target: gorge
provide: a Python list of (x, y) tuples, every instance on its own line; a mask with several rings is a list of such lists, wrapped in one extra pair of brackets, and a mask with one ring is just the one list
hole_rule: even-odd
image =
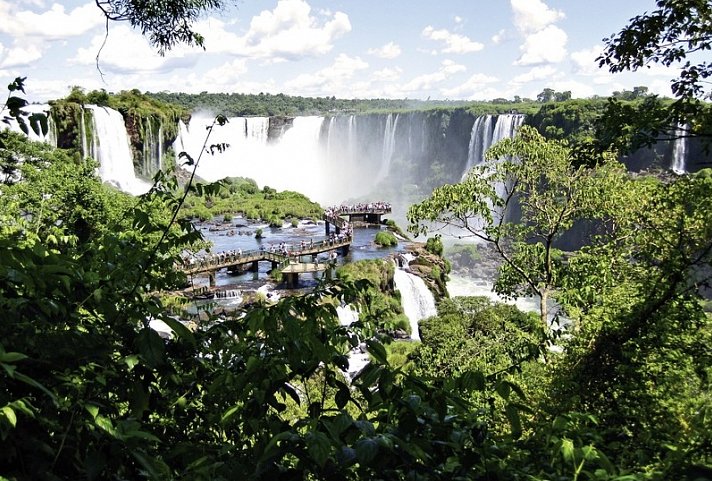
[[(536, 118), (517, 113), (475, 115), (463, 108), (434, 110), (296, 117), (231, 117), (224, 126), (215, 126), (207, 144), (228, 144), (229, 149), (202, 155), (196, 174), (208, 181), (215, 181), (230, 175), (254, 178), (261, 187), (267, 185), (276, 189), (298, 191), (323, 204), (333, 204), (375, 195), (392, 201), (396, 218), (402, 219), (407, 206), (429, 194), (436, 186), (460, 181), (472, 166), (483, 161), (486, 150), (500, 139), (512, 136), (518, 126), (534, 122)], [(160, 168), (165, 167), (183, 150), (197, 160), (213, 116), (195, 112), (187, 123), (176, 117), (166, 125), (167, 121), (155, 115), (140, 117), (106, 107), (76, 106), (71, 119), (66, 110), (45, 106), (35, 106), (52, 112), (51, 132), (45, 140), (60, 147), (72, 147), (99, 161), (101, 179), (135, 195), (149, 188), (140, 178), (148, 179)], [(684, 139), (658, 144), (655, 149), (643, 149), (622, 159), (631, 170), (662, 169), (678, 172), (699, 170), (702, 166), (701, 146)]]

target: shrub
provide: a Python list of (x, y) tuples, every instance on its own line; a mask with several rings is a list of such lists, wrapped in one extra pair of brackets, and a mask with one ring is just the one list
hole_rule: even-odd
[(261, 228), (257, 228), (255, 232), (255, 238), (259, 239), (263, 238), (263, 229)]
[(426, 251), (427, 251), (435, 255), (442, 256), (443, 252), (443, 244), (441, 239), (439, 235), (434, 237), (427, 239), (425, 247)]
[(376, 235), (374, 241), (378, 246), (385, 247), (396, 246), (398, 243), (398, 241), (394, 234), (388, 231), (379, 231)]
[(233, 218), (232, 214), (226, 213), (223, 217), (224, 222), (230, 222), (234, 219)]

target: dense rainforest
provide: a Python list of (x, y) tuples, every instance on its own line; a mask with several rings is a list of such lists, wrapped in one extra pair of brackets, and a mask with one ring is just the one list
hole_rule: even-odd
[[(383, 328), (383, 319), (398, 325), (399, 313), (386, 312), (394, 302), (379, 295), (389, 289), (390, 265), (374, 263), (341, 273), (338, 281), (321, 284), (311, 294), (286, 298), (275, 304), (258, 303), (232, 315), (221, 315), (190, 330), (166, 309), (160, 293), (183, 285), (186, 277), (175, 268), (183, 251), (201, 242), (201, 235), (180, 213), (189, 196), (236, 201), (255, 186), (242, 178), (210, 185), (180, 182), (171, 168), (157, 174), (150, 192), (134, 198), (100, 182), (94, 163), (4, 129), (0, 134), (0, 311), (0, 480), (49, 479), (168, 479), (585, 480), (712, 480), (712, 320), (708, 300), (712, 267), (712, 171), (665, 177), (628, 174), (617, 160), (621, 148), (653, 142), (684, 127), (686, 136), (709, 137), (709, 64), (689, 61), (675, 82), (672, 102), (646, 97), (628, 104), (614, 98), (606, 101), (597, 127), (569, 143), (567, 130), (556, 123), (542, 132), (528, 125), (489, 150), (487, 163), (476, 167), (460, 182), (443, 186), (409, 209), (410, 232), (426, 235), (435, 221), (457, 227), (495, 251), (502, 261), (495, 290), (505, 296), (537, 295), (542, 301), (535, 315), (481, 298), (442, 299), (437, 314), (421, 324), (421, 343), (395, 343)], [(699, 49), (709, 50), (712, 6), (700, 0), (659, 0), (656, 10), (639, 16), (609, 41), (601, 63), (616, 71), (639, 68), (651, 61), (667, 64)], [(220, 0), (178, 1), (174, 10), (157, 12), (133, 2), (113, 1), (124, 9), (105, 11), (141, 26), (160, 50), (181, 41), (201, 44), (189, 26), (200, 11), (220, 5)], [(558, 251), (555, 241), (577, 222), (598, 225), (589, 243), (574, 251)], [(13, 81), (2, 114), (17, 118), (23, 106), (23, 78)], [(346, 375), (349, 350), (362, 344), (372, 361), (352, 379)], [(340, 326), (336, 309), (348, 304), (360, 314), (356, 324)], [(149, 324), (162, 319), (174, 332), (164, 340)], [(443, 254), (438, 237), (428, 242), (431, 252)], [(170, 14), (187, 21), (170, 23)]]

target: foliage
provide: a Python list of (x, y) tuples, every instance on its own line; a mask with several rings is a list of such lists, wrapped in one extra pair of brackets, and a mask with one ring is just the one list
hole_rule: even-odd
[(444, 250), (442, 241), (441, 236), (437, 235), (427, 239), (425, 247), (426, 251), (438, 256), (442, 256)]
[(672, 80), (671, 87), (676, 101), (672, 103), (662, 103), (653, 98), (640, 105), (639, 109), (625, 111), (616, 100), (612, 99), (601, 127), (605, 133), (626, 130), (636, 133), (650, 133), (649, 137), (632, 137), (631, 150), (640, 145), (651, 145), (661, 138), (671, 140), (681, 137), (696, 137), (709, 139), (712, 135), (712, 110), (705, 100), (709, 100), (708, 78), (712, 75), (712, 67), (703, 54), (712, 48), (712, 29), (710, 25), (712, 7), (707, 0), (657, 0), (657, 9), (635, 17), (619, 32), (606, 39), (606, 49), (599, 59), (599, 65), (608, 67), (611, 72), (633, 71), (656, 64), (681, 67), (679, 76)]
[(353, 282), (361, 280), (367, 281), (369, 286), (364, 295), (364, 300), (366, 307), (364, 314), (373, 319), (376, 325), (380, 328), (390, 331), (397, 329), (402, 329), (409, 333), (410, 328), (407, 318), (404, 319), (399, 293), (393, 289), (393, 277), (395, 268), (392, 263), (377, 259), (363, 260), (346, 264), (337, 268), (336, 275), (340, 281)]
[(602, 165), (594, 170), (582, 167), (574, 168), (569, 163), (570, 152), (566, 142), (547, 140), (530, 127), (524, 125), (514, 138), (502, 140), (487, 153), (488, 162), (473, 168), (466, 179), (455, 185), (446, 185), (434, 190), (430, 197), (408, 209), (409, 229), (415, 233), (427, 233), (432, 222), (466, 231), (472, 236), (491, 244), (503, 261), (496, 287), (498, 293), (509, 296), (534, 295), (540, 297), (540, 317), (543, 326), (548, 326), (548, 298), (560, 285), (562, 272), (565, 268), (563, 253), (554, 244), (578, 220), (606, 215), (606, 199), (598, 194), (604, 185), (608, 185), (624, 175), (620, 166), (608, 159), (601, 160)]
[(162, 54), (176, 45), (182, 43), (190, 45), (203, 46), (204, 38), (199, 33), (194, 31), (192, 25), (205, 12), (220, 8), (226, 3), (222, 0), (172, 0), (169, 8), (159, 3), (137, 3), (126, 0), (102, 0), (95, 2), (106, 18), (108, 30), (108, 21), (128, 21), (132, 27), (138, 28), (144, 36), (148, 37), (149, 42)]
[(398, 245), (398, 240), (395, 235), (388, 231), (382, 230), (375, 235), (374, 239), (374, 243), (379, 246), (384, 247), (390, 247)]
[(183, 218), (210, 218), (220, 215), (241, 213), (244, 217), (252, 219), (261, 219), (276, 227), (281, 227), (289, 218), (304, 219), (316, 219), (321, 217), (323, 210), (318, 204), (311, 201), (304, 195), (293, 191), (285, 191), (279, 192), (268, 187), (259, 190), (254, 180), (240, 177), (232, 178), (224, 178), (218, 192), (213, 195), (190, 195), (187, 199), (181, 214)]

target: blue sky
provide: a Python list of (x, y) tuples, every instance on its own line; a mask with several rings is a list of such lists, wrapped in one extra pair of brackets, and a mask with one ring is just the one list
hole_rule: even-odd
[(28, 97), (36, 101), (66, 96), (71, 85), (115, 91), (135, 88), (152, 91), (274, 93), (351, 98), (416, 98), (484, 100), (517, 96), (533, 98), (545, 87), (572, 91), (574, 97), (589, 97), (646, 84), (655, 93), (670, 95), (669, 81), (677, 72), (656, 66), (640, 72), (613, 75), (597, 67), (594, 60), (603, 47), (602, 39), (621, 29), (631, 17), (654, 8), (654, 0), (487, 0), (333, 0), (236, 0), (233, 7), (202, 18), (195, 27), (206, 38), (206, 50), (181, 46), (160, 58), (141, 36), (124, 23), (110, 23), (109, 38), (100, 58), (101, 76), (94, 62), (104, 35), (103, 17), (93, 1), (0, 0), (0, 78), (9, 81), (18, 75), (27, 76)]

